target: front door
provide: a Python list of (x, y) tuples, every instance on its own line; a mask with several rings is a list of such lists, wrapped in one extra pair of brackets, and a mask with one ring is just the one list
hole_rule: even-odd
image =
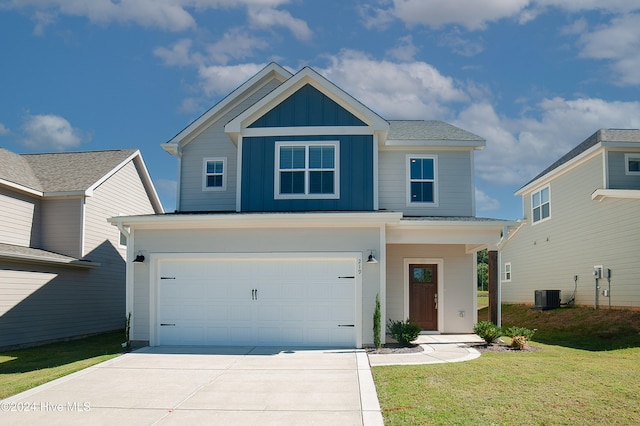
[(409, 264), (409, 319), (424, 330), (438, 330), (438, 325), (437, 321), (438, 317), (438, 276), (438, 269), (436, 264)]

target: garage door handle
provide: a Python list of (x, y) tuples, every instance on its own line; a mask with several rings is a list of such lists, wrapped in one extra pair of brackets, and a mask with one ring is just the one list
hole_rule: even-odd
[(251, 295), (252, 300), (258, 300), (258, 290), (256, 289), (252, 289), (252, 297)]
[(160, 326), (174, 326), (177, 324), (173, 323), (161, 323)]
[(338, 327), (355, 327), (355, 325), (353, 324), (340, 324), (342, 325), (338, 325)]

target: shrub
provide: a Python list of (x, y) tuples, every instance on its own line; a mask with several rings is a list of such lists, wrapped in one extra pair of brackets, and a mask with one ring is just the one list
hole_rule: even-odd
[(375, 309), (373, 319), (373, 324), (374, 344), (375, 348), (379, 348), (381, 344), (381, 335), (380, 337), (381, 329), (381, 308), (378, 294), (376, 294)]
[(522, 350), (526, 347), (528, 340), (527, 338), (521, 335), (517, 335), (512, 338), (511, 347), (516, 348), (514, 349)]
[(473, 331), (488, 344), (492, 343), (502, 335), (501, 328), (497, 326), (491, 322), (487, 321), (480, 321), (474, 325)]
[(417, 338), (422, 329), (418, 326), (414, 324), (408, 319), (405, 321), (393, 321), (390, 319), (388, 323), (388, 327), (389, 331), (394, 339), (398, 341), (398, 343), (404, 346), (408, 346), (411, 342)]
[(505, 335), (511, 338), (518, 336), (523, 336), (527, 340), (531, 340), (531, 339), (537, 330), (533, 328), (533, 330), (523, 327), (512, 326), (505, 329), (504, 332)]

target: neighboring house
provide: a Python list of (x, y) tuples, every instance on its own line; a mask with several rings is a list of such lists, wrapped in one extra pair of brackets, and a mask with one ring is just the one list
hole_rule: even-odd
[(380, 294), (382, 320), (410, 318), (429, 331), (443, 333), (470, 332), (476, 320), (476, 251), (498, 245), (503, 227), (513, 222), (475, 218), (474, 151), (485, 147), (484, 139), (441, 121), (387, 121), (308, 67), (293, 75), (276, 64), (270, 64), (162, 146), (178, 159), (177, 212), (170, 214), (111, 218), (112, 224), (129, 229), (133, 256), (145, 257), (143, 262), (128, 263), (127, 307), (132, 313), (132, 338), (156, 345), (288, 345), (360, 347), (373, 342), (373, 322), (376, 294)]
[[(640, 130), (601, 129), (569, 152), (515, 193), (523, 199), (524, 217), (518, 227), (512, 230), (502, 249), (502, 301), (508, 303), (521, 303), (534, 304), (535, 290), (560, 290), (561, 304), (571, 303), (605, 308), (610, 307), (640, 308), (640, 155)], [(599, 270), (597, 279), (593, 270)]]
[(0, 348), (25, 346), (125, 328), (125, 272), (126, 240), (119, 231), (108, 223), (107, 219), (112, 216), (163, 212), (162, 208), (139, 151), (131, 150), (35, 154), (15, 154), (0, 147), (0, 306)]

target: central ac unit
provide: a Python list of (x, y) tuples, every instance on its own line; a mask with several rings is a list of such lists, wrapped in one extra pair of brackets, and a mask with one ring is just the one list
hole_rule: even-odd
[(547, 310), (560, 308), (560, 290), (535, 290), (534, 295), (535, 309)]

